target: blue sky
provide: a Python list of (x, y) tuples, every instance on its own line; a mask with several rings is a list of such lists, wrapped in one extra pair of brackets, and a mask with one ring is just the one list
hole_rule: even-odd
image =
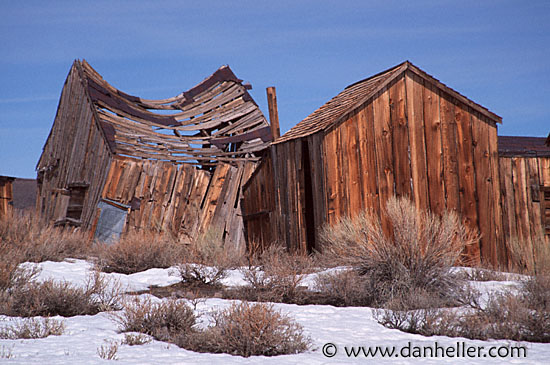
[(546, 1), (297, 1), (43, 1), (1, 1), (0, 10), (0, 175), (35, 177), (34, 169), (54, 119), (61, 90), (73, 60), (85, 58), (107, 81), (127, 93), (157, 99), (173, 96), (195, 85), (222, 65), (229, 64), (237, 76), (253, 84), (252, 95), (267, 116), (265, 87), (276, 86), (282, 133), (286, 131), (340, 91), (349, 84), (408, 60), (459, 92), (503, 117), (503, 124), (499, 126), (499, 135), (547, 136), (550, 131), (550, 3)]

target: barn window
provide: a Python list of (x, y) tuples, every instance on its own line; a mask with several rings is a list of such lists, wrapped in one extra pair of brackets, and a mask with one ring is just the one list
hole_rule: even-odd
[(541, 199), (542, 221), (544, 233), (547, 235), (550, 235), (550, 186), (541, 186)]
[(68, 188), (69, 192), (69, 202), (67, 207), (66, 218), (72, 219), (76, 221), (80, 221), (82, 213), (87, 190), (88, 188), (88, 184), (73, 183), (75, 184), (69, 184)]

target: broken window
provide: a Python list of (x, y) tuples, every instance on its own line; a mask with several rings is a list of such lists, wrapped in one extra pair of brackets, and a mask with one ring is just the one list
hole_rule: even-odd
[(94, 235), (96, 240), (107, 243), (113, 243), (117, 241), (123, 231), (130, 206), (106, 199), (102, 199), (98, 204), (98, 209), (101, 210)]

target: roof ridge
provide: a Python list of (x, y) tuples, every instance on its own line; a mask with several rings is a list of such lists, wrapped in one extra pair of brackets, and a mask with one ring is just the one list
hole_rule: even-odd
[(466, 97), (416, 66), (407, 60), (399, 64), (369, 77), (349, 85), (336, 95), (318, 108), (293, 127), (273, 143), (275, 144), (282, 143), (286, 141), (310, 135), (329, 128), (334, 125), (336, 125), (360, 107), (379, 91), (405, 72), (410, 72), (432, 84), (438, 89), (483, 115), (495, 123), (502, 123), (502, 118), (489, 110)]

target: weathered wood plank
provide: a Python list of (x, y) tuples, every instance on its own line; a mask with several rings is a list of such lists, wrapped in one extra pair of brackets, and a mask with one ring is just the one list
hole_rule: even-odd
[(424, 117), (425, 127), (425, 144), (427, 159), (427, 175), (430, 209), (437, 214), (441, 214), (446, 210), (445, 189), (443, 174), (443, 156), (441, 136), (441, 126), (439, 104), (439, 93), (437, 89), (430, 84), (425, 84), (423, 91)]
[(429, 197), (428, 192), (426, 144), (425, 140), (424, 121), (423, 94), (423, 81), (417, 75), (408, 72), (405, 77), (406, 95), (407, 117), (409, 128), (410, 157), (413, 198), (415, 205), (418, 210), (424, 211), (429, 208)]
[[(378, 181), (379, 191), (379, 199), (380, 209), (384, 211), (387, 200), (395, 193), (394, 185), (395, 181), (394, 176), (394, 170), (392, 146), (392, 133), (390, 119), (389, 91), (386, 87), (373, 101), (374, 125), (374, 132), (376, 143), (375, 149), (376, 149)], [(389, 227), (386, 221), (382, 220), (383, 226), (388, 233)]]
[[(476, 190), (475, 171), (473, 159), (474, 152), (471, 122), (471, 118), (467, 109), (457, 106), (455, 109), (455, 116), (457, 131), (458, 167), (460, 212), (467, 225), (471, 228), (477, 230), (479, 222), (477, 213), (478, 209), (476, 198)], [(466, 247), (465, 255), (474, 263), (480, 263), (480, 250), (479, 245)]]
[(394, 164), (395, 192), (396, 196), (404, 196), (412, 199), (411, 182), (411, 163), (409, 153), (410, 149), (409, 136), (409, 127), (406, 112), (406, 103), (405, 78), (404, 75), (396, 80), (394, 84), (389, 87), (390, 107), (390, 119), (392, 134), (392, 143)]
[(441, 134), (443, 155), (443, 166), (445, 185), (445, 197), (447, 210), (457, 213), (460, 207), (459, 194), (458, 168), (457, 153), (457, 147), (455, 111), (455, 107), (453, 100), (449, 100), (447, 95), (440, 95)]

